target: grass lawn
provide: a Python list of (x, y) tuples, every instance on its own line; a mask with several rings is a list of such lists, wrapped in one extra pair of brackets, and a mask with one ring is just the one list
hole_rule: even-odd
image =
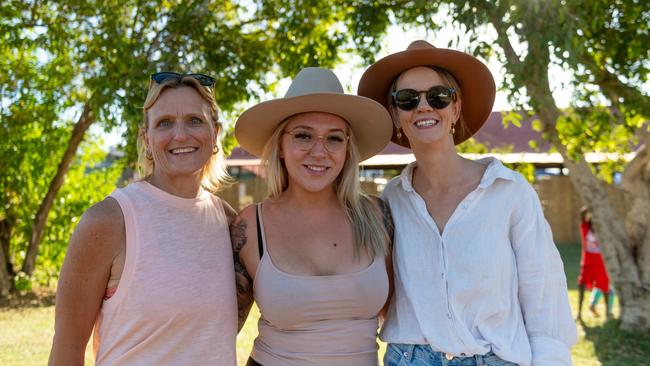
[[(43, 291), (26, 295), (10, 302), (0, 303), (0, 366), (15, 366), (46, 365), (53, 333), (54, 306), (52, 292)], [(606, 323), (603, 316), (596, 318), (587, 310), (588, 295), (587, 293), (583, 311), (584, 325), (578, 324), (579, 342), (572, 350), (574, 366), (604, 365), (609, 366), (625, 366), (648, 365), (650, 357), (650, 334), (638, 334), (623, 332), (617, 329), (615, 320)], [(579, 271), (580, 247), (576, 245), (563, 245), (559, 248), (564, 261), (569, 287), (569, 294), (574, 314), (577, 309), (577, 292), (576, 279)], [(256, 323), (259, 316), (257, 309), (253, 308), (246, 325), (237, 338), (237, 355), (240, 365), (244, 365), (249, 354), (256, 332)], [(92, 365), (92, 356), (89, 349), (86, 355), (87, 365)], [(604, 315), (604, 305), (601, 299), (600, 313)], [(613, 311), (616, 317), (620, 311), (616, 305)], [(380, 343), (380, 352), (383, 356), (385, 346)]]

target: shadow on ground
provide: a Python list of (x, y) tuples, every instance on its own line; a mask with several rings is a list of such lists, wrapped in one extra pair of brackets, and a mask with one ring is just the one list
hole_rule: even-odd
[(0, 297), (0, 308), (9, 309), (19, 309), (54, 306), (55, 301), (55, 292), (51, 290), (37, 290), (24, 293), (11, 294), (7, 297)]
[(593, 343), (596, 356), (603, 366), (645, 366), (650, 364), (650, 333), (629, 332), (618, 329), (618, 320), (612, 319), (604, 323), (596, 325), (585, 324), (584, 322), (580, 324), (585, 334), (585, 339)]

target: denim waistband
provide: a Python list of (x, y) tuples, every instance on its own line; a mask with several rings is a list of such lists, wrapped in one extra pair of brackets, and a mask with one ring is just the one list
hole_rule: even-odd
[(444, 352), (434, 351), (429, 345), (413, 344), (398, 344), (392, 343), (388, 346), (393, 346), (400, 350), (405, 360), (410, 363), (415, 358), (429, 358), (437, 361), (436, 364), (447, 366), (475, 366), (498, 365), (516, 365), (500, 358), (491, 351), (483, 355), (454, 356)]

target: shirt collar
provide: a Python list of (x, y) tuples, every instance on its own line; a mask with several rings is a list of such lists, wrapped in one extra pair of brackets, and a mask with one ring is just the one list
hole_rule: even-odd
[(402, 171), (400, 175), (400, 178), (403, 189), (407, 192), (410, 192), (414, 190), (412, 184), (413, 171), (417, 164), (417, 161), (413, 161), (413, 162), (407, 165)]
[[(515, 179), (515, 173), (506, 167), (497, 159), (493, 157), (485, 157), (474, 161), (479, 163), (487, 166), (487, 167), (480, 182), (478, 187), (484, 189), (490, 186), (498, 179), (502, 179), (514, 181)], [(415, 190), (412, 185), (413, 170), (417, 165), (417, 161), (414, 161), (406, 166), (400, 174), (400, 178), (403, 189), (408, 192)]]
[(479, 184), (479, 188), (486, 188), (493, 184), (497, 179), (502, 179), (506, 180), (515, 181), (516, 179), (516, 173), (510, 169), (504, 166), (501, 161), (493, 157), (486, 157), (475, 161), (487, 165), (487, 168)]

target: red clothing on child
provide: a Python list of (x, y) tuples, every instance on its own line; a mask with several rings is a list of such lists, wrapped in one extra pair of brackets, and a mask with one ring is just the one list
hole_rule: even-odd
[(590, 223), (584, 222), (581, 225), (582, 249), (581, 269), (577, 284), (582, 285), (589, 289), (593, 287), (600, 289), (605, 293), (609, 293), (609, 280), (602, 257), (600, 245), (595, 234), (592, 229)]

